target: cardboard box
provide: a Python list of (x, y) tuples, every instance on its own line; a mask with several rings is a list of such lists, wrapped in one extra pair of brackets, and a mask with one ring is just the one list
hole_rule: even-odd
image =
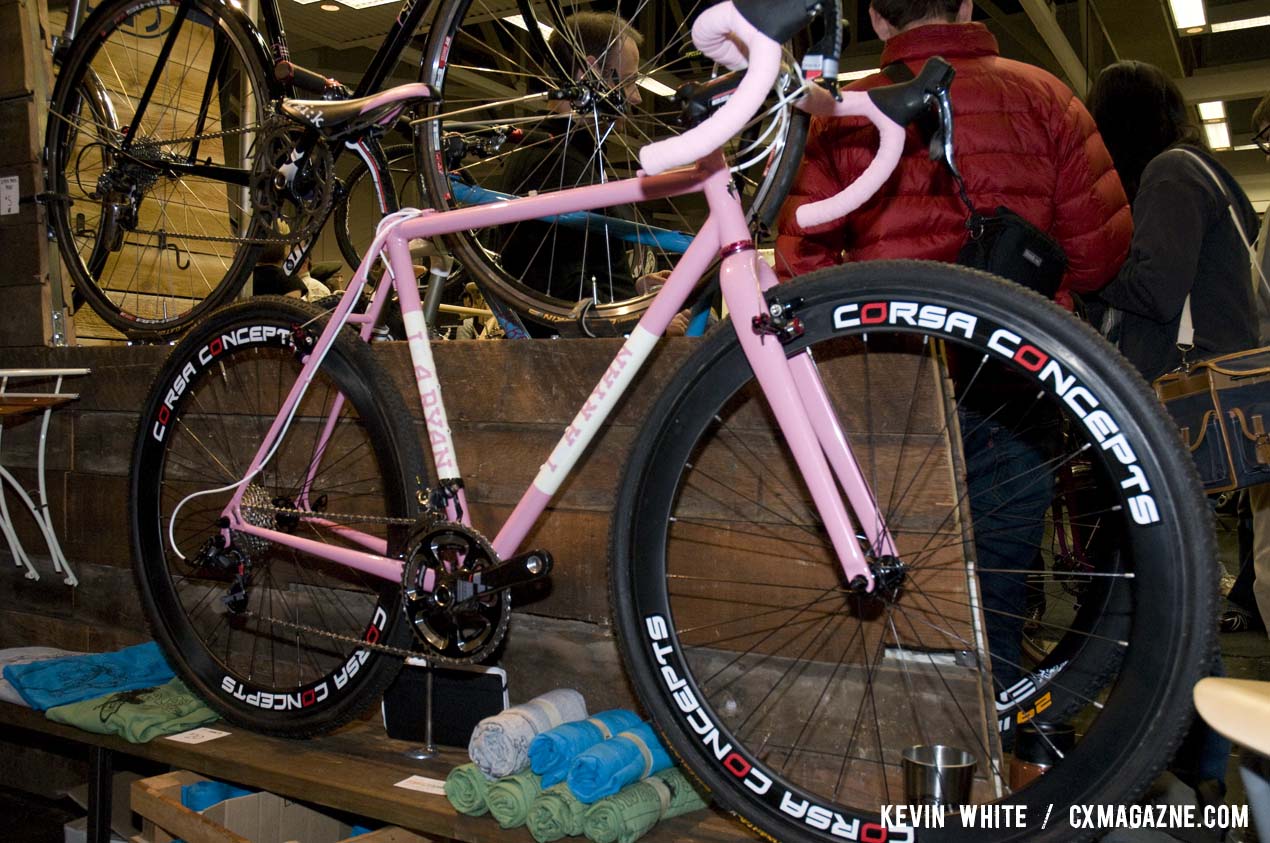
[(131, 789), (132, 809), (144, 819), (141, 840), (145, 843), (168, 843), (177, 838), (189, 843), (289, 843), (296, 840), (305, 843), (425, 843), (427, 839), (398, 828), (387, 828), (350, 839), (351, 828), (335, 819), (305, 806), (268, 792), (262, 792), (230, 799), (213, 806), (200, 814), (180, 804), (181, 786), (204, 780), (201, 776), (184, 771), (170, 773), (134, 782)]

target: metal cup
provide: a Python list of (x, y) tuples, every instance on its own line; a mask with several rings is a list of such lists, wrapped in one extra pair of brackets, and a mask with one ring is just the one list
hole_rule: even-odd
[(905, 749), (902, 754), (902, 765), (906, 798), (909, 804), (931, 805), (945, 807), (951, 807), (967, 803), (970, 797), (976, 762), (975, 756), (959, 748), (943, 745), (917, 745)]

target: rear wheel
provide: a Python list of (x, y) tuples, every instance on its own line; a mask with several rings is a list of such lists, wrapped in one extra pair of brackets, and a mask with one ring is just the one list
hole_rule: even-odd
[[(954, 266), (872, 262), (827, 270), (773, 291), (782, 301), (797, 301), (806, 332), (787, 347), (790, 355), (810, 353), (898, 549), (898, 561), (873, 556), (891, 569), (892, 585), (869, 596), (849, 590), (810, 498), (732, 331), (715, 331), (668, 386), (638, 440), (619, 497), (612, 547), (612, 610), (634, 685), (668, 740), (723, 804), (780, 840), (896, 839), (901, 830), (883, 828), (883, 806), (906, 802), (900, 755), (911, 746), (945, 745), (965, 750), (978, 760), (968, 802), (1028, 806), (1026, 827), (963, 829), (951, 814), (944, 829), (916, 830), (918, 840), (1074, 840), (1093, 834), (1068, 825), (1069, 804), (1130, 802), (1170, 756), (1190, 716), (1189, 692), (1214, 655), (1215, 578), (1211, 523), (1189, 457), (1178, 445), (1174, 428), (1138, 377), (1093, 332), (1030, 292)], [(1095, 528), (1114, 552), (1089, 554), (1078, 576), (1037, 556), (1052, 538), (1056, 474), (1079, 467), (1080, 505), (1059, 520), (1089, 535)], [(1074, 724), (1078, 742), (1045, 775), (1011, 789), (1011, 730), (1028, 721)], [(1039, 675), (1022, 652), (1029, 578), (1055, 592), (1079, 582), (1082, 600), (1057, 600), (1035, 621), (1061, 659)]]
[[(131, 511), (137, 581), (151, 629), (182, 677), (228, 719), (259, 731), (298, 736), (323, 731), (348, 720), (374, 701), (401, 665), (401, 657), (365, 647), (365, 642), (408, 648), (412, 635), (401, 613), (401, 580), (381, 579), (316, 555), (230, 530), (232, 553), (203, 552), (223, 535), (220, 518), (302, 367), (295, 331), (319, 333), (325, 314), (317, 307), (287, 299), (261, 298), (218, 311), (175, 348), (144, 408), (133, 460)], [(311, 539), (333, 552), (349, 547), (399, 559), (404, 553), (427, 476), (409, 413), (368, 347), (347, 329), (328, 352), (276, 451), (247, 485), (241, 509), (247, 522)]]

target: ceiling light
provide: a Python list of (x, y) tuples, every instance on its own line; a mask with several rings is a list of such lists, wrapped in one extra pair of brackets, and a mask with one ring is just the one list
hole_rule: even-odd
[(1203, 0), (1169, 0), (1176, 27), (1185, 30), (1197, 27), (1204, 27), (1207, 23), (1205, 8)]
[(329, 12), (336, 12), (340, 10), (339, 5), (332, 3), (322, 3), (319, 7), (321, 10)]
[(1217, 122), (1213, 123), (1204, 123), (1204, 129), (1206, 134), (1209, 147), (1214, 150), (1224, 150), (1229, 149), (1231, 144), (1229, 129), (1227, 123), (1223, 122)]
[(1201, 120), (1205, 122), (1214, 121), (1221, 121), (1226, 119), (1226, 114), (1223, 102), (1219, 101), (1199, 102), (1198, 107)]
[[(503, 17), (502, 20), (527, 32), (528, 28), (521, 14), (514, 15)], [(554, 30), (551, 26), (538, 22), (538, 26), (544, 37), (549, 37)], [(385, 2), (395, 2), (398, 0), (385, 0)]]
[(396, 4), (400, 0), (339, 0), (343, 5), (353, 9), (360, 9), (383, 5)]
[(1265, 16), (1255, 17), (1231, 21), (1217, 23), (1213, 23), (1210, 28), (1213, 33), (1225, 32), (1266, 26), (1270, 26), (1270, 15)]
[(1255, 144), (1245, 144), (1232, 147), (1231, 151), (1252, 151), (1261, 149)]
[(666, 97), (673, 97), (676, 93), (676, 91), (663, 83), (649, 76), (641, 76), (637, 82), (638, 86), (656, 95)]

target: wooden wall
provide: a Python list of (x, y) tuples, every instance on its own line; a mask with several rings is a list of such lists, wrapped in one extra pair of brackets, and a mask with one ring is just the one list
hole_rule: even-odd
[[(19, 518), (18, 529), (43, 575), (37, 583), (24, 580), (0, 541), (0, 647), (35, 643), (101, 651), (147, 638), (133, 587), (127, 520), (127, 480), (137, 412), (168, 348), (141, 346), (0, 350), (0, 366), (85, 366), (94, 370), (76, 386), (82, 397), (53, 414), (47, 456), (47, 480), (53, 515), (65, 550), (82, 582), (73, 590), (56, 577), (30, 518)], [(634, 390), (527, 542), (551, 550), (558, 562), (548, 587), (540, 588), (514, 621), (506, 662), (513, 665), (513, 697), (529, 696), (562, 683), (586, 685), (597, 700), (631, 704), (608, 628), (607, 563), (608, 526), (618, 476), (648, 399), (693, 346), (689, 340), (665, 342), (636, 383)], [(582, 401), (603, 373), (620, 343), (616, 340), (563, 340), (507, 343), (461, 342), (434, 344), (460, 462), (472, 500), (475, 524), (491, 535), (512, 508)], [(8, 422), (0, 439), (0, 461), (34, 489), (38, 424), (35, 418)], [(376, 345), (376, 350), (408, 397), (414, 390), (405, 343)], [(417, 397), (406, 402), (419, 417)], [(578, 666), (565, 674), (559, 665)]]
[[(48, 483), (55, 522), (67, 554), (82, 580), (76, 590), (63, 585), (44, 558), (40, 582), (23, 580), (21, 569), (0, 561), (0, 646), (42, 643), (78, 649), (102, 650), (141, 640), (146, 635), (132, 581), (127, 516), (127, 481), (137, 413), (168, 348), (160, 346), (2, 351), (3, 366), (87, 366), (94, 372), (78, 384), (81, 399), (54, 412), (48, 451)], [(597, 707), (632, 704), (608, 625), (608, 536), (617, 483), (650, 399), (695, 345), (692, 339), (663, 342), (627, 397), (525, 545), (550, 549), (558, 562), (550, 581), (519, 604), (504, 662), (512, 678), (512, 699), (522, 699), (559, 685), (577, 685)], [(491, 536), (512, 508), (620, 345), (619, 339), (509, 342), (447, 342), (433, 344), (476, 527)], [(0, 440), (0, 459), (29, 487), (34, 487), (38, 423), (33, 419), (7, 425)], [(923, 466), (923, 495), (943, 514), (957, 498), (957, 473), (942, 443), (938, 459)], [(374, 346), (421, 424), (420, 411), (404, 342)], [(937, 572), (925, 585), (947, 594), (965, 587), (953, 571)], [(920, 413), (929, 420), (928, 438), (942, 436), (943, 408), (927, 405)], [(28, 548), (42, 555), (42, 546), (29, 519), (18, 524)], [(874, 444), (881, 459), (892, 459), (895, 451), (882, 431)], [(955, 522), (932, 529), (950, 531), (949, 552), (958, 556)], [(722, 563), (735, 555), (718, 541), (712, 550)], [(924, 641), (916, 628), (909, 641), (939, 648), (948, 642)], [(831, 386), (836, 369), (824, 360), (821, 366)], [(760, 420), (757, 409), (745, 408), (738, 417)], [(857, 410), (848, 410), (845, 422), (851, 429)], [(789, 550), (773, 547), (773, 560)], [(694, 537), (676, 532), (675, 539), (692, 541)], [(910, 424), (903, 418), (886, 430)], [(913, 376), (898, 379), (911, 387)]]
[(37, 24), (41, 14), (39, 0), (0, 0), (0, 178), (17, 177), (21, 202), (18, 213), (0, 216), (0, 253), (4, 260), (4, 271), (0, 273), (0, 298), (4, 303), (4, 314), (0, 316), (0, 346), (41, 346), (50, 342), (52, 334), (51, 305), (47, 281), (48, 266), (43, 209), (33, 199), (44, 188), (39, 156), (41, 123), (46, 112), (38, 92), (44, 79), (52, 79), (48, 55), (43, 46)]

